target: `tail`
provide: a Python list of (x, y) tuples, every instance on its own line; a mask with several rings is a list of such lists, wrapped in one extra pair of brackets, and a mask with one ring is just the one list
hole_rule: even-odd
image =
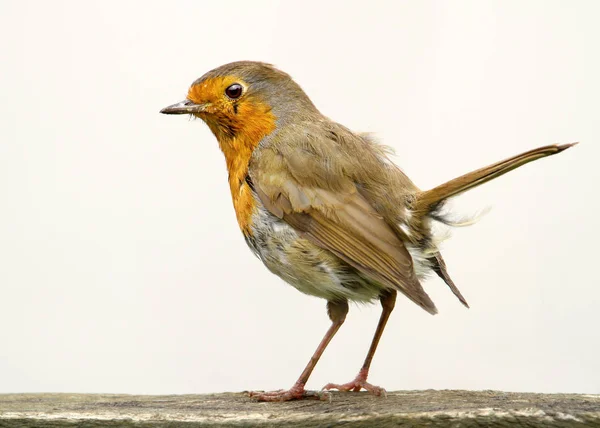
[[(414, 212), (421, 216), (432, 215), (445, 200), (480, 185), (534, 160), (559, 153), (577, 144), (577, 143), (545, 146), (521, 154), (458, 177), (432, 189), (418, 193), (413, 206)], [(462, 304), (468, 308), (468, 304), (448, 274), (446, 265), (439, 251), (435, 256), (428, 259), (434, 271), (449, 287)]]
[(425, 215), (433, 211), (446, 199), (452, 197), (489, 181), (523, 165), (541, 158), (559, 153), (579, 143), (572, 143), (561, 145), (552, 145), (540, 147), (488, 166), (469, 173), (449, 181), (432, 189), (418, 193), (413, 207), (415, 212)]

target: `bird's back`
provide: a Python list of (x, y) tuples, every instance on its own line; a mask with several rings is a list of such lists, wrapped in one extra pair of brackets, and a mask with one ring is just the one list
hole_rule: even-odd
[(254, 152), (250, 163), (249, 174), (253, 175), (256, 168), (261, 170), (268, 169), (275, 171), (282, 166), (289, 169), (296, 179), (305, 185), (334, 191), (343, 190), (349, 181), (355, 184), (361, 194), (385, 220), (394, 225), (408, 220), (411, 215), (407, 211), (414, 196), (420, 190), (389, 157), (392, 153), (392, 149), (377, 142), (371, 134), (359, 134), (320, 115), (301, 122), (287, 125), (264, 139)]

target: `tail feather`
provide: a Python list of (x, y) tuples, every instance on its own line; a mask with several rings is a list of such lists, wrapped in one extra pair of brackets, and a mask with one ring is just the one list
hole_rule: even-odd
[(415, 211), (422, 214), (426, 214), (436, 209), (437, 206), (446, 199), (454, 196), (485, 183), (525, 164), (541, 158), (559, 153), (577, 144), (577, 143), (560, 145), (550, 145), (531, 150), (507, 159), (469, 173), (449, 181), (430, 190), (424, 191), (417, 194), (414, 206)]
[[(485, 183), (525, 164), (541, 158), (559, 153), (577, 144), (551, 145), (531, 150), (469, 173), (449, 181), (430, 190), (424, 191), (417, 194), (413, 205), (413, 212), (417, 214), (417, 219), (422, 219), (426, 216), (450, 225), (455, 225), (436, 212), (446, 199), (454, 196)], [(468, 308), (468, 304), (448, 274), (446, 264), (439, 252), (427, 259), (432, 269), (448, 286), (461, 303)]]
[(431, 263), (432, 268), (437, 275), (444, 280), (453, 293), (460, 301), (465, 307), (470, 308), (467, 302), (448, 274), (446, 265), (440, 253), (438, 253), (428, 261), (432, 262)]

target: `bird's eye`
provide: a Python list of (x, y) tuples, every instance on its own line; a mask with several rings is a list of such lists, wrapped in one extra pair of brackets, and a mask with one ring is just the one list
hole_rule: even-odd
[(235, 83), (226, 88), (225, 93), (230, 99), (237, 99), (242, 95), (243, 89), (242, 85), (238, 84), (239, 83)]

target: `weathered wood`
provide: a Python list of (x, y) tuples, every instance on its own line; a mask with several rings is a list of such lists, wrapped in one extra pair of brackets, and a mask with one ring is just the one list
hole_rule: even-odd
[(329, 401), (308, 400), (283, 403), (257, 403), (242, 393), (230, 393), (199, 395), (143, 396), (95, 394), (0, 394), (0, 427), (51, 427), (66, 426), (89, 427), (167, 427), (226, 426), (249, 427), (260, 426), (327, 427), (343, 425), (357, 427), (449, 427), (516, 426), (539, 427), (569, 427), (600, 426), (600, 395), (509, 393), (490, 391), (427, 391), (392, 391), (385, 397), (375, 397), (365, 393), (332, 393)]

